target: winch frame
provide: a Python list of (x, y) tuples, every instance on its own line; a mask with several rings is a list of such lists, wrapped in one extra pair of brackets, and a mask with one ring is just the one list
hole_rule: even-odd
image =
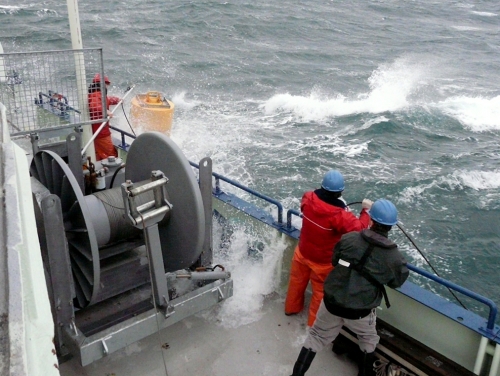
[[(163, 220), (175, 207), (167, 199), (168, 195), (165, 189), (168, 179), (161, 171), (153, 171), (150, 184), (142, 182), (136, 189), (132, 181), (126, 181), (122, 186), (123, 199), (129, 218), (133, 225), (144, 231), (147, 252), (150, 262), (152, 282), (116, 296), (79, 309), (74, 308), (75, 287), (71, 267), (71, 259), (66, 236), (68, 216), (62, 208), (61, 198), (47, 188), (47, 175), (38, 174), (42, 181), (32, 177), (32, 190), (36, 205), (41, 243), (46, 251), (43, 255), (56, 330), (55, 343), (61, 363), (71, 356), (79, 358), (80, 363), (84, 366), (173, 324), (200, 311), (211, 307), (232, 296), (233, 284), (230, 273), (226, 271), (193, 271), (179, 274), (178, 280), (191, 279), (192, 290), (177, 296), (175, 275), (172, 283), (172, 270), (166, 270), (158, 224), (168, 222)], [(200, 161), (199, 186), (204, 212), (208, 222), (203, 227), (205, 232), (198, 262), (194, 266), (207, 266), (209, 270), (212, 263), (211, 227), (212, 195), (212, 164), (208, 157)], [(62, 160), (53, 153), (45, 151), (44, 164), (59, 177), (59, 168), (65, 171), (64, 179), (72, 175), (71, 171), (62, 165)], [(131, 197), (136, 197), (153, 190), (153, 202), (137, 205)], [(81, 194), (79, 184), (73, 184), (77, 195)], [(74, 143), (74, 137), (68, 137), (67, 143)], [(117, 306), (121, 307), (119, 312), (115, 311)]]

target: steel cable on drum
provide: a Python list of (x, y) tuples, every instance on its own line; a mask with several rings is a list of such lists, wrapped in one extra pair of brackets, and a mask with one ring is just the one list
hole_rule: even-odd
[[(135, 229), (130, 223), (130, 221), (125, 214), (125, 211), (121, 189), (118, 187), (114, 189), (109, 189), (93, 193), (93, 195), (103, 203), (108, 219), (110, 227), (110, 242), (128, 238), (132, 234), (141, 231)], [(139, 206), (155, 199), (152, 192), (146, 192), (146, 193), (135, 198), (138, 206)]]
[(122, 196), (121, 189), (111, 189), (97, 192), (96, 191), (93, 195), (101, 201), (104, 205), (105, 211), (106, 211), (110, 227), (110, 243), (117, 239), (123, 239), (129, 235), (131, 226), (129, 221), (125, 214), (125, 210)]

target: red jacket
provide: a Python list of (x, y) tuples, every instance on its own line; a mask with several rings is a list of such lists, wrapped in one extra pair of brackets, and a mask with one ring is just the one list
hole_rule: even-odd
[(300, 253), (307, 259), (313, 262), (321, 264), (331, 264), (333, 255), (333, 249), (343, 234), (354, 231), (360, 231), (368, 227), (370, 219), (366, 210), (362, 209), (359, 219), (351, 212), (346, 208), (332, 205), (320, 199), (315, 192), (311, 191), (305, 193), (302, 198), (301, 209), (303, 216), (303, 222), (299, 242)]
[[(101, 95), (101, 91), (96, 91), (88, 94), (88, 101), (90, 117), (91, 120), (103, 119), (103, 113)], [(120, 98), (112, 96), (107, 96), (106, 98), (107, 106), (108, 111), (110, 106), (110, 105), (114, 105), (119, 104)], [(108, 121), (104, 127), (96, 138), (101, 138), (106, 137), (111, 135)], [(103, 122), (98, 122), (91, 125), (94, 134)]]

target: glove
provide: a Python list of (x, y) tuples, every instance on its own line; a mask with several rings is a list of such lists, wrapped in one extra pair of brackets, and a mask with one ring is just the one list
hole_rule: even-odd
[(362, 209), (364, 209), (369, 210), (371, 207), (373, 203), (374, 202), (369, 199), (365, 199), (367, 198), (363, 199), (362, 204)]

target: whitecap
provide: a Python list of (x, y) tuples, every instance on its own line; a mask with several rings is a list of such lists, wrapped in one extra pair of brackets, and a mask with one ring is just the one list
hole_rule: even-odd
[(295, 95), (288, 93), (276, 94), (265, 102), (261, 107), (267, 115), (283, 112), (294, 114), (300, 121), (324, 121), (330, 118), (362, 113), (379, 113), (402, 110), (410, 105), (409, 97), (420, 86), (425, 83), (429, 75), (427, 63), (420, 63), (418, 58), (404, 56), (389, 64), (384, 64), (377, 68), (367, 80), (371, 91), (358, 93), (355, 97), (349, 98), (341, 94), (330, 96), (312, 91), (309, 95)]
[(434, 105), (444, 113), (455, 118), (466, 127), (475, 132), (480, 132), (494, 130), (500, 130), (500, 95), (492, 98), (459, 96), (449, 98)]
[(0, 5), (0, 14), (15, 14), (19, 12), (19, 10), (23, 9), (22, 7), (18, 6), (12, 6), (4, 5)]
[(500, 188), (500, 171), (468, 171), (464, 170), (462, 171), (457, 171), (453, 173), (453, 177), (459, 180), (464, 187), (471, 188), (475, 190), (485, 190), (496, 189)]
[(479, 16), (488, 17), (494, 17), (498, 16), (498, 14), (490, 12), (473, 11), (472, 12), (472, 13)]
[(470, 26), (456, 25), (451, 27), (454, 29), (460, 31), (477, 31), (481, 30), (481, 28)]

